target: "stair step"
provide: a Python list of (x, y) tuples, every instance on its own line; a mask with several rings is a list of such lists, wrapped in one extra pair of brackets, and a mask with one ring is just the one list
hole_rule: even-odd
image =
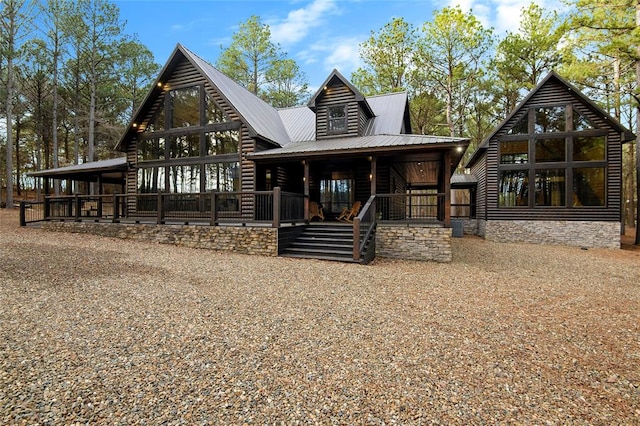
[(289, 248), (293, 247), (298, 248), (315, 248), (331, 250), (348, 250), (352, 249), (353, 245), (352, 243), (342, 244), (333, 243), (329, 244), (321, 242), (312, 242), (294, 241), (289, 247)]
[(328, 248), (322, 248), (304, 247), (306, 248), (293, 247), (289, 246), (285, 251), (285, 253), (295, 252), (296, 253), (305, 253), (324, 254), (336, 256), (347, 256), (351, 257), (353, 253), (352, 250), (344, 250)]
[(351, 258), (331, 256), (327, 255), (322, 255), (316, 254), (318, 255), (309, 256), (304, 254), (294, 253), (286, 253), (286, 252), (281, 255), (284, 257), (297, 258), (314, 259), (321, 260), (334, 261), (346, 263), (359, 263)]

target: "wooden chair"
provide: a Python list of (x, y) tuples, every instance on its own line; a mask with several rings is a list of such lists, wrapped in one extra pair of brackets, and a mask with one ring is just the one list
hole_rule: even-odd
[(310, 201), (309, 204), (309, 221), (313, 220), (316, 216), (320, 221), (324, 221), (324, 215), (322, 206), (320, 205), (316, 202)]
[(356, 201), (351, 208), (351, 209), (345, 207), (342, 212), (337, 219), (337, 220), (341, 221), (345, 221), (351, 223), (353, 222), (353, 218), (357, 215), (359, 211), (361, 206), (361, 202), (360, 201)]

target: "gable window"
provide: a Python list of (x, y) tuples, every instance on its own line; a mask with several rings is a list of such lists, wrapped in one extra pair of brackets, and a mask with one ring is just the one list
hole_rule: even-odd
[(328, 133), (343, 133), (347, 131), (347, 112), (346, 105), (338, 105), (336, 106), (329, 106), (327, 114), (328, 114), (327, 120), (328, 128)]
[(200, 125), (200, 90), (199, 86), (195, 86), (191, 87), (171, 90), (169, 94), (171, 101), (171, 128), (177, 128), (195, 126)]
[[(498, 207), (557, 208), (578, 208), (586, 206), (606, 206), (606, 189), (607, 171), (606, 154), (607, 148), (606, 131), (597, 129), (571, 104), (566, 105), (542, 106), (533, 107), (500, 138), (498, 145)], [(524, 129), (533, 129), (531, 134)]]

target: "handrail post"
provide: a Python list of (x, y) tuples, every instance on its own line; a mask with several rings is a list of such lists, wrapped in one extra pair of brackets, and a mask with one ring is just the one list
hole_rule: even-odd
[(117, 194), (113, 193), (113, 216), (112, 221), (113, 223), (117, 223), (119, 218), (119, 209), (120, 199)]
[(26, 211), (25, 213), (26, 207), (26, 202), (24, 201), (20, 201), (19, 205), (20, 207), (20, 226), (22, 227), (26, 226)]
[(218, 211), (216, 203), (217, 196), (216, 195), (216, 190), (212, 190), (211, 193), (211, 204), (210, 221), (210, 225), (213, 226), (217, 226), (218, 224)]
[(360, 260), (360, 218), (356, 217), (353, 221), (353, 258), (356, 262)]
[(75, 217), (75, 221), (79, 221), (80, 220), (81, 206), (81, 202), (79, 194), (75, 194)]
[(43, 206), (43, 212), (44, 218), (42, 218), (46, 220), (50, 217), (50, 201), (48, 197), (48, 196), (45, 195), (43, 198), (44, 205)]
[(273, 209), (272, 228), (280, 228), (280, 217), (281, 195), (281, 187), (274, 187), (273, 192)]
[(163, 224), (164, 222), (164, 205), (163, 194), (160, 190), (157, 194), (157, 224)]
[(102, 194), (100, 194), (98, 195), (97, 204), (97, 215), (101, 220), (103, 213), (103, 198)]

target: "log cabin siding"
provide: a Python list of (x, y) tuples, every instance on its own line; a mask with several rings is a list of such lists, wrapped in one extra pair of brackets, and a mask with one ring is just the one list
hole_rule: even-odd
[[(327, 87), (322, 97), (317, 101), (316, 110), (316, 134), (318, 140), (330, 138), (352, 136), (358, 136), (360, 127), (359, 111), (359, 107), (354, 94), (346, 85), (336, 85)], [(331, 106), (338, 106), (340, 105), (346, 105), (347, 131), (340, 133), (328, 132), (328, 108)]]
[(486, 181), (487, 183), (486, 168), (486, 155), (483, 155), (473, 166), (471, 169), (471, 173), (477, 178), (476, 195), (476, 219), (486, 220), (486, 200), (487, 188)]
[[(583, 102), (573, 91), (556, 81), (550, 81), (542, 86), (500, 130), (491, 139), (484, 156), (477, 161), (472, 170), (478, 178), (478, 218), (482, 219), (485, 214), (487, 220), (570, 220), (593, 221), (621, 221), (621, 196), (622, 156), (621, 135), (605, 118)], [(584, 115), (596, 128), (607, 130), (606, 161), (606, 205), (602, 207), (499, 207), (499, 154), (498, 149), (500, 137), (505, 135), (527, 112), (530, 108), (538, 106), (555, 106), (572, 105), (569, 111), (574, 110)], [(572, 185), (567, 175), (565, 185)], [(572, 119), (569, 113), (567, 121)], [(486, 170), (482, 167), (486, 161)]]

